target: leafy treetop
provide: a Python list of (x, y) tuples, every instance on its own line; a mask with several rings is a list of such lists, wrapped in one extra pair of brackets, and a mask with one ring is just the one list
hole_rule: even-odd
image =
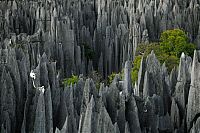
[(67, 78), (63, 79), (62, 84), (63, 86), (64, 84), (64, 87), (68, 85), (68, 86), (72, 84), (72, 85), (78, 82), (79, 79), (78, 76), (73, 75), (69, 78)]
[(177, 57), (180, 57), (181, 53), (183, 52), (188, 55), (191, 56), (193, 56), (193, 52), (195, 48), (195, 45), (189, 42), (189, 39), (184, 31), (180, 29), (173, 29), (171, 30), (167, 30), (162, 33), (160, 38), (160, 42), (161, 48), (165, 53), (169, 55), (173, 55)]

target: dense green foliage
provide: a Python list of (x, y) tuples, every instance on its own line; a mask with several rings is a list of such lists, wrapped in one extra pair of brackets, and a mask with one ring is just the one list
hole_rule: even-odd
[(132, 77), (132, 81), (134, 82), (136, 81), (138, 77), (138, 73), (140, 66), (142, 55), (145, 60), (146, 58), (151, 52), (153, 50), (157, 58), (160, 62), (162, 65), (165, 62), (167, 68), (169, 72), (175, 67), (178, 65), (179, 61), (179, 57), (172, 55), (169, 54), (164, 52), (161, 47), (158, 43), (152, 43), (147, 45), (143, 44), (140, 44), (137, 49), (136, 54), (135, 61), (134, 59), (133, 66), (134, 66), (132, 70), (131, 77)]
[[(138, 74), (140, 67), (142, 57), (145, 59), (151, 52), (153, 50), (157, 58), (160, 62), (162, 65), (165, 61), (165, 64), (169, 72), (175, 67), (178, 66), (179, 62), (179, 58), (182, 52), (190, 56), (192, 56), (195, 48), (195, 45), (191, 43), (189, 43), (189, 40), (185, 32), (179, 29), (172, 29), (174, 30), (169, 30), (165, 31), (161, 34), (160, 41), (160, 43), (140, 44), (139, 45), (137, 48), (134, 61), (133, 63), (133, 67), (131, 71), (131, 75), (132, 83), (136, 82), (138, 78)], [(107, 83), (110, 84), (111, 84), (116, 75), (117, 74), (123, 79), (123, 71), (119, 73), (113, 73), (111, 74), (107, 77)], [(88, 48), (86, 44), (86, 49), (85, 53), (88, 57), (89, 58), (92, 56), (92, 52), (89, 47)]]
[(113, 72), (108, 76), (107, 81), (108, 79), (108, 84), (111, 84), (114, 79), (116, 75), (119, 75), (120, 78), (123, 79), (124, 75), (123, 76), (124, 70), (123, 68), (122, 71), (118, 73)]
[(79, 79), (78, 76), (72, 75), (72, 77), (63, 79), (62, 84), (64, 87), (68, 85), (71, 85), (72, 83), (72, 85), (78, 82)]
[(131, 75), (133, 83), (137, 80), (138, 76), (138, 72), (140, 67), (141, 59), (142, 55), (145, 60), (148, 55), (149, 55), (152, 50), (153, 50), (155, 54), (162, 65), (165, 62), (167, 68), (169, 72), (175, 67), (179, 64), (179, 58), (182, 52), (190, 56), (192, 56), (195, 48), (195, 45), (191, 43), (189, 43), (189, 40), (185, 32), (179, 29), (175, 29), (173, 30), (169, 30), (165, 31), (161, 34), (160, 41), (162, 42), (158, 43), (153, 43), (145, 45), (146, 44), (140, 44), (137, 48), (136, 55), (135, 59), (133, 63), (133, 67)]
[(118, 73), (112, 72), (113, 73), (109, 75), (108, 78), (108, 82), (106, 83), (111, 84), (112, 83), (116, 75), (119, 75), (122, 80), (123, 76), (123, 73), (122, 72)]
[[(82, 76), (81, 77), (85, 79), (87, 78), (91, 78), (93, 80), (96, 87), (98, 90), (100, 87), (100, 83), (103, 82), (104, 82), (102, 76), (96, 71), (92, 71), (86, 76), (88, 77)], [(66, 78), (62, 80), (62, 83), (63, 87), (70, 86), (72, 83), (72, 85), (76, 84), (79, 80), (79, 77), (77, 75), (73, 75), (69, 78)]]
[[(168, 67), (168, 71), (170, 71), (175, 67), (178, 65), (179, 61), (179, 57), (174, 55), (170, 55), (170, 54), (164, 52), (161, 47), (158, 43), (152, 43), (147, 45), (143, 44), (140, 44), (137, 49), (136, 54), (136, 58), (134, 62), (134, 66), (138, 66), (137, 67), (141, 64), (136, 60), (139, 55), (140, 58), (141, 54), (142, 54), (145, 60), (146, 58), (151, 52), (153, 50), (156, 56), (162, 65), (165, 61), (166, 65), (167, 69)], [(135, 63), (136, 61), (136, 65)]]
[(162, 33), (160, 39), (161, 43), (160, 41), (161, 48), (163, 51), (169, 55), (173, 55), (179, 57), (180, 57), (181, 53), (183, 52), (188, 55), (191, 56), (193, 55), (193, 52), (195, 48), (195, 45), (191, 43), (189, 43), (189, 39), (184, 31), (183, 31), (179, 29), (175, 29), (171, 30), (167, 30)]
[(138, 78), (138, 72), (140, 68), (140, 65), (142, 57), (143, 56), (140, 55), (136, 56), (136, 57), (133, 63), (133, 67), (131, 71), (131, 78), (133, 82), (134, 83)]
[(108, 76), (108, 83), (111, 84), (115, 77), (117, 73), (114, 73), (114, 72)]

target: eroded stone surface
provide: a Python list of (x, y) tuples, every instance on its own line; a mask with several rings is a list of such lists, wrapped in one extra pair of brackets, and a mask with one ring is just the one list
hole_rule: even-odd
[[(130, 73), (137, 46), (141, 43), (148, 45), (148, 42), (157, 41), (161, 32), (167, 29), (179, 28), (183, 29), (187, 32), (190, 39), (199, 47), (200, 37), (199, 8), (200, 0), (194, 0), (189, 1), (185, 0), (116, 0), (87, 0), (83, 1), (79, 0), (46, 0), (35, 1), (27, 0), (23, 1), (15, 0), (0, 1), (0, 118), (1, 132), (11, 133), (15, 132), (30, 133), (35, 132), (39, 133), (50, 132), (62, 133), (66, 132), (71, 133), (83, 132), (102, 133), (144, 133), (149, 132), (153, 133), (164, 132), (199, 132), (199, 102), (199, 82), (200, 78), (199, 73), (199, 51), (195, 51), (193, 59), (183, 54), (182, 54), (178, 68), (174, 68), (172, 72), (167, 72), (165, 64), (160, 64), (153, 51), (146, 59), (142, 59), (138, 76), (138, 81), (132, 84)], [(96, 78), (84, 80), (84, 77), (88, 75), (93, 71), (98, 71), (101, 77), (105, 78), (113, 72), (120, 72), (124, 67), (124, 80), (117, 75), (111, 85), (107, 86), (103, 84), (99, 86), (96, 82)], [(82, 74), (76, 84), (63, 87), (62, 80), (71, 76), (72, 74), (77, 75)], [(29, 76), (31, 72), (35, 73), (35, 78)]]

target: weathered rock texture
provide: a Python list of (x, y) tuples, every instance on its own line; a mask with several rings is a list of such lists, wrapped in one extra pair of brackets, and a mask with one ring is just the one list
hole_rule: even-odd
[[(137, 46), (141, 43), (147, 44), (152, 41), (158, 41), (161, 32), (167, 29), (178, 28), (184, 29), (188, 34), (191, 41), (195, 42), (200, 49), (200, 12), (199, 8), (200, 0), (22, 0), (5, 0), (0, 2), (0, 127), (1, 133), (84, 133), (183, 133), (187, 132), (196, 133), (200, 132), (200, 72), (200, 51), (195, 51), (193, 59), (183, 54), (180, 59), (179, 67), (168, 72), (165, 64), (160, 64), (153, 51), (146, 59), (142, 59), (137, 82), (131, 83), (130, 71), (132, 66), (130, 62), (134, 60), (135, 53)], [(110, 86), (106, 86), (102, 84), (97, 88), (96, 80), (89, 78), (87, 80), (84, 78), (94, 71), (98, 71), (101, 77), (105, 78), (114, 71), (119, 73), (124, 67), (124, 79), (120, 79), (117, 75)], [(62, 82), (63, 79), (71, 76), (72, 74), (81, 75), (77, 84), (63, 87)]]
[[(22, 33), (27, 33), (28, 37), (24, 34), (20, 37), (31, 43), (36, 45), (32, 47), (36, 53), (33, 53), (35, 57), (30, 59), (36, 61), (37, 54), (45, 52), (48, 58), (57, 62), (58, 69), (61, 69), (61, 76), (69, 76), (72, 74), (85, 74), (90, 73), (91, 70), (99, 70), (103, 77), (106, 77), (114, 71), (120, 71), (124, 66), (125, 60), (133, 60), (136, 48), (139, 43), (146, 43), (150, 41), (158, 41), (161, 32), (167, 29), (176, 28), (183, 28), (188, 34), (191, 40), (196, 43), (198, 47), (200, 41), (199, 8), (199, 1), (190, 0), (179, 1), (181, 0), (108, 0), (88, 0), (84, 1), (80, 0), (45, 0), (37, 1), (26, 0), (22, 2), (18, 0), (12, 1), (0, 1), (0, 40), (3, 42), (5, 38), (11, 38), (11, 44), (15, 45), (15, 43), (19, 44), (17, 36)], [(37, 63), (33, 61), (31, 66)]]

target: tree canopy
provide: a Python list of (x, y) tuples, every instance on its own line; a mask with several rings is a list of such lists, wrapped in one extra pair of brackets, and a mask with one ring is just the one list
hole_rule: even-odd
[(79, 76), (73, 75), (71, 77), (63, 79), (62, 84), (65, 88), (68, 84), (69, 87), (72, 83), (72, 85), (78, 82), (79, 78), (77, 77)]
[(161, 34), (160, 41), (161, 49), (166, 53), (169, 55), (173, 55), (179, 57), (180, 57), (181, 53), (183, 52), (188, 55), (191, 56), (193, 56), (193, 52), (195, 48), (195, 45), (189, 42), (189, 38), (188, 37), (184, 31), (180, 29), (175, 29), (171, 30), (167, 30), (165, 31)]
[[(183, 52), (187, 55), (192, 57), (195, 49), (196, 48), (195, 45), (189, 42), (189, 38), (187, 36), (185, 32), (180, 29), (174, 29), (172, 30), (167, 30), (162, 33), (161, 32), (160, 43), (155, 43), (143, 44), (139, 44), (136, 51), (135, 58), (133, 62), (133, 67), (131, 71), (131, 78), (133, 83), (137, 81), (138, 77), (138, 74), (140, 67), (142, 56), (144, 60), (151, 52), (153, 50), (157, 58), (160, 62), (161, 64), (165, 63), (169, 73), (174, 67), (177, 67), (179, 63), (179, 59), (181, 55), (182, 51)], [(116, 74), (117, 73), (112, 73), (112, 74), (108, 76), (108, 80), (110, 84), (114, 78)], [(121, 72), (120, 74), (121, 76), (123, 72)]]
[(131, 74), (132, 80), (134, 82), (137, 80), (138, 76), (138, 72), (140, 67), (141, 57), (143, 56), (144, 59), (149, 55), (152, 50), (154, 51), (154, 52), (161, 64), (165, 62), (167, 68), (169, 72), (175, 67), (178, 66), (180, 57), (182, 52), (192, 57), (195, 49), (195, 45), (189, 42), (189, 38), (187, 36), (185, 32), (180, 29), (175, 29), (171, 30), (167, 30), (162, 33), (160, 39), (160, 43), (141, 44), (137, 47), (135, 59), (133, 63), (133, 66)]

